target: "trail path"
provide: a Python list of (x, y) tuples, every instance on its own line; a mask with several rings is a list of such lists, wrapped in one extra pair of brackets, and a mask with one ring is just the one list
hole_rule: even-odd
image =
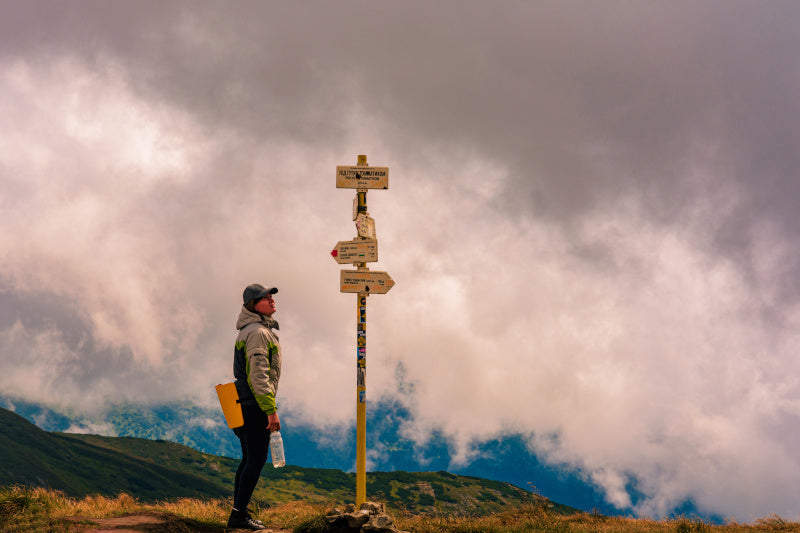
[[(246, 531), (229, 529), (224, 524), (216, 525), (209, 525), (167, 513), (155, 512), (144, 512), (117, 517), (92, 519), (81, 517), (74, 517), (68, 520), (70, 522), (69, 531), (76, 533), (229, 533)], [(291, 530), (271, 528), (267, 528), (263, 533), (291, 533)]]

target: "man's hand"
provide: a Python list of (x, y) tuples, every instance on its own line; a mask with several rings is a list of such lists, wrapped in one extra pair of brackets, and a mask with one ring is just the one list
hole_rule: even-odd
[(281, 427), (277, 411), (275, 413), (268, 415), (268, 425), (267, 427), (270, 432), (276, 431), (280, 431)]

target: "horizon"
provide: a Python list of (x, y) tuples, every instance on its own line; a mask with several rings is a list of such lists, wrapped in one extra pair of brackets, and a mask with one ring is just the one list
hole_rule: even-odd
[[(418, 449), (413, 442), (403, 440), (396, 428), (408, 417), (397, 405), (378, 404), (368, 411), (367, 472), (445, 472), (508, 483), (525, 491), (546, 497), (554, 502), (588, 512), (600, 512), (608, 516), (633, 516), (628, 512), (610, 505), (597, 490), (575, 472), (541, 463), (528, 449), (524, 435), (506, 435), (493, 442), (483, 443), (470, 464), (456, 465), (451, 462), (452, 446), (440, 435), (433, 438), (424, 446)], [(91, 434), (115, 438), (129, 437), (174, 442), (202, 452), (238, 460), (240, 452), (238, 441), (227, 426), (219, 409), (202, 410), (214, 423), (198, 423), (197, 406), (186, 404), (147, 406), (129, 405), (110, 407), (104, 415), (86, 419), (75, 413), (53, 411), (45, 406), (12, 399), (0, 395), (0, 407), (21, 416), (44, 431), (73, 434)], [(282, 430), (288, 464), (299, 467), (332, 469), (355, 474), (355, 422), (345, 430), (330, 432), (306, 425), (296, 426), (293, 414), (289, 412)], [(669, 517), (695, 516), (712, 523), (723, 523), (722, 517), (712, 515), (703, 515), (689, 502), (670, 512)], [(181, 417), (188, 409), (194, 413)]]

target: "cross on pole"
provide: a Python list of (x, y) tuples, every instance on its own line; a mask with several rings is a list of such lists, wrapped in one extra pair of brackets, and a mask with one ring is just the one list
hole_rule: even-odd
[(356, 506), (358, 507), (366, 501), (366, 321), (366, 307), (367, 297), (371, 294), (385, 294), (394, 286), (394, 282), (386, 272), (370, 271), (366, 263), (378, 261), (378, 247), (374, 220), (368, 214), (366, 197), (368, 189), (388, 189), (388, 167), (368, 167), (366, 155), (358, 155), (356, 166), (337, 166), (336, 188), (349, 188), (357, 190), (353, 205), (353, 216), (358, 234), (353, 241), (340, 241), (331, 253), (338, 264), (354, 264), (357, 270), (342, 270), (340, 276), (340, 293), (357, 293), (356, 348), (357, 361), (356, 377), (357, 432), (356, 439)]

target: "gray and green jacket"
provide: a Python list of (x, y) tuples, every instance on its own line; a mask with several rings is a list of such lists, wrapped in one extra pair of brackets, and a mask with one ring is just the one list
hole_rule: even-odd
[(278, 336), (275, 330), (279, 329), (278, 323), (270, 317), (249, 311), (243, 306), (236, 325), (239, 332), (235, 345), (233, 370), (240, 401), (244, 405), (257, 403), (267, 415), (277, 412), (276, 397), (281, 370), (281, 354)]

